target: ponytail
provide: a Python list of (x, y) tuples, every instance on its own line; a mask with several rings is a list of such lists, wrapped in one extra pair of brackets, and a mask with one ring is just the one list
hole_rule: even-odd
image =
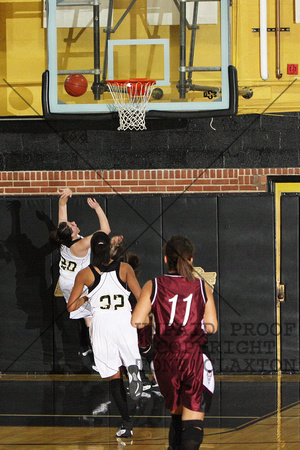
[(177, 273), (185, 278), (189, 281), (194, 281), (195, 277), (193, 273), (193, 266), (189, 260), (188, 260), (184, 257), (179, 256), (177, 262)]
[(115, 261), (121, 261), (125, 262), (127, 250), (127, 244), (124, 238), (121, 241), (116, 244), (112, 244), (111, 246), (110, 253), (111, 259), (113, 259)]
[[(128, 246), (124, 237), (121, 241), (116, 244), (112, 244), (111, 247), (110, 254), (111, 258), (115, 261), (119, 261), (124, 262), (128, 264), (132, 267), (137, 277), (140, 273), (140, 269), (139, 271), (138, 268), (140, 265), (140, 260), (138, 256), (137, 255), (130, 252), (127, 252)], [(110, 241), (112, 242), (113, 237)]]
[(107, 265), (111, 259), (110, 254), (110, 240), (107, 234), (101, 231), (94, 233), (91, 239), (91, 264), (99, 268), (102, 264)]
[(190, 240), (186, 237), (177, 235), (178, 236), (172, 236), (168, 241), (165, 247), (165, 254), (167, 261), (168, 267), (170, 271), (176, 271), (179, 275), (183, 277), (189, 281), (193, 281), (195, 278), (193, 271), (193, 266), (190, 260), (193, 256), (194, 252), (194, 247)]

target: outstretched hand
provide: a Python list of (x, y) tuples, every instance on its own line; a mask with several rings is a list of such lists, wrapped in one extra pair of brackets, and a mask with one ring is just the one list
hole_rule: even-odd
[(72, 190), (69, 188), (60, 188), (56, 191), (61, 195), (61, 198), (72, 197)]
[(60, 194), (59, 203), (60, 205), (65, 206), (68, 200), (68, 199), (72, 197), (72, 190), (69, 188), (60, 188), (56, 191)]
[(95, 209), (100, 206), (98, 202), (93, 198), (92, 200), (92, 198), (88, 198), (87, 201), (88, 205), (93, 209)]

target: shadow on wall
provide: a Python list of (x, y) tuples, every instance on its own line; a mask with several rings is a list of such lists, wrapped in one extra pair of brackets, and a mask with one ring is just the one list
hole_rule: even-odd
[[(17, 200), (6, 201), (6, 209), (10, 212), (11, 228), (11, 233), (2, 243), (0, 256), (8, 265), (8, 278), (11, 274), (10, 263), (13, 262), (15, 266), (15, 283), (7, 281), (7, 288), (11, 320), (3, 332), (5, 340), (9, 346), (8, 356), (5, 360), (2, 371), (14, 372), (18, 371), (63, 372), (80, 372), (84, 371), (81, 357), (79, 353), (80, 344), (79, 339), (79, 332), (82, 324), (77, 321), (70, 320), (64, 299), (60, 297), (53, 297), (53, 285), (47, 283), (46, 268), (46, 258), (53, 253), (54, 249), (48, 241), (38, 248), (21, 229), (20, 212), (23, 204)], [(35, 210), (36, 218), (45, 224), (48, 234), (55, 226), (50, 218), (43, 211)], [(54, 263), (51, 269), (53, 282), (58, 279), (58, 262), (54, 259)], [(33, 229), (38, 225), (32, 220), (31, 225)], [(25, 313), (25, 325), (24, 316), (19, 314), (18, 309)], [(8, 292), (15, 287), (15, 293)], [(37, 348), (36, 344), (41, 345), (41, 349)], [(17, 303), (12, 302), (14, 296)], [(26, 337), (23, 330), (26, 329)]]

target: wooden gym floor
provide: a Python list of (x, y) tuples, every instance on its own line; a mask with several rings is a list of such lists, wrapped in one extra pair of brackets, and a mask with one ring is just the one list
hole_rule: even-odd
[[(130, 412), (134, 418), (134, 435), (132, 439), (116, 440), (115, 433), (120, 421), (118, 413), (109, 396), (107, 381), (99, 379), (99, 375), (13, 375), (5, 374), (0, 377), (0, 448), (7, 449), (96, 450), (119, 449), (129, 445), (131, 449), (167, 449), (168, 438), (169, 414), (164, 405), (164, 401), (158, 389), (154, 388), (145, 392), (142, 398), (136, 403), (129, 401)], [(299, 387), (300, 375), (283, 375), (279, 377), (272, 375), (216, 375), (216, 389), (211, 410), (205, 421), (205, 436), (201, 448), (226, 450), (233, 449), (300, 449), (299, 434), (300, 430)]]

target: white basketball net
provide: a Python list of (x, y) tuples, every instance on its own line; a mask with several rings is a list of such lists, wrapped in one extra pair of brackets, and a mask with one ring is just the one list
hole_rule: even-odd
[(141, 80), (136, 79), (132, 80), (120, 80), (106, 81), (116, 106), (118, 112), (120, 125), (119, 125), (118, 130), (146, 130), (145, 118), (146, 108), (150, 98), (155, 82), (154, 80)]

